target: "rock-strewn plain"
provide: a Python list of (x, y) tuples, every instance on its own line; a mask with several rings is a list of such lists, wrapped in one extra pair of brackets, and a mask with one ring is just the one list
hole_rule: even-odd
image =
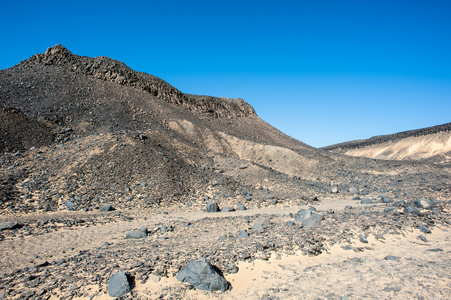
[[(300, 299), (332, 299), (389, 298), (448, 299), (450, 295), (450, 169), (445, 165), (408, 161), (390, 161), (348, 156), (316, 149), (285, 135), (260, 119), (251, 106), (242, 100), (185, 94), (157, 77), (132, 70), (122, 63), (105, 57), (92, 58), (76, 56), (59, 44), (9, 69), (0, 71), (0, 101), (2, 121), (0, 166), (0, 299), (108, 299), (109, 282), (115, 273), (127, 279), (110, 285), (113, 292), (123, 290), (127, 299)], [(178, 272), (192, 261), (208, 261), (232, 286), (223, 293), (200, 290), (176, 280)]]

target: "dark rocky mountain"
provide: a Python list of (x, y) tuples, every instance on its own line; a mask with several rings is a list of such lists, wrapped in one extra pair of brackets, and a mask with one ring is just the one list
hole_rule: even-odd
[[(372, 176), (385, 173), (392, 168), (402, 168), (406, 174), (419, 174), (416, 164), (399, 165), (395, 163), (348, 157), (317, 150), (282, 133), (259, 118), (252, 107), (243, 100), (185, 94), (157, 77), (132, 70), (122, 63), (106, 57), (91, 58), (74, 55), (59, 44), (9, 69), (0, 71), (0, 103), (6, 121), (2, 127), (1, 181), (2, 185), (1, 212), (66, 210), (68, 201), (76, 205), (70, 209), (95, 209), (112, 202), (119, 208), (151, 208), (160, 205), (203, 205), (207, 197), (234, 203), (244, 195), (258, 197), (263, 205), (271, 204), (274, 199), (310, 199), (317, 195), (327, 195), (335, 184), (343, 194), (352, 186), (367, 192), (379, 190), (394, 178)], [(440, 182), (447, 173), (439, 169), (433, 172), (427, 171), (435, 166), (421, 166), (421, 173), (435, 174)], [(421, 189), (413, 185), (412, 195), (420, 193)], [(420, 181), (421, 175), (414, 175), (412, 181)], [(267, 196), (265, 189), (273, 192)]]
[[(91, 58), (74, 55), (58, 45), (11, 68), (0, 71), (0, 261), (0, 299), (106, 299), (108, 295), (122, 299), (238, 299), (359, 298), (386, 297), (447, 298), (450, 291), (443, 287), (449, 278), (449, 261), (444, 254), (451, 251), (448, 239), (450, 219), (450, 170), (448, 166), (412, 161), (391, 161), (349, 156), (313, 148), (282, 133), (259, 118), (252, 107), (243, 100), (184, 94), (159, 78), (132, 70), (120, 62), (105, 57)], [(333, 245), (343, 249), (312, 260), (307, 257), (329, 252)], [(356, 286), (355, 278), (363, 279)]]
[(359, 156), (382, 159), (397, 160), (415, 160), (444, 165), (449, 165), (451, 162), (451, 123), (447, 123), (441, 125), (387, 135), (377, 136), (365, 140), (361, 140), (346, 142), (321, 148), (324, 150), (355, 156)]

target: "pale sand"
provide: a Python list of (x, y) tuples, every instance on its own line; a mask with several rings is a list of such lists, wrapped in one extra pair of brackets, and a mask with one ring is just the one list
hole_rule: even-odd
[[(269, 261), (257, 260), (252, 263), (240, 262), (238, 273), (226, 275), (226, 279), (231, 283), (233, 289), (225, 293), (214, 293), (196, 290), (187, 290), (182, 299), (261, 299), (265, 294), (272, 299), (451, 299), (451, 233), (445, 229), (435, 229), (432, 234), (424, 234), (417, 230), (406, 232), (404, 236), (387, 236), (385, 240), (377, 240), (370, 235), (368, 245), (357, 241), (351, 246), (363, 248), (364, 252), (356, 252), (352, 250), (344, 250), (341, 245), (334, 245), (329, 252), (315, 257), (304, 256), (300, 253), (290, 256), (281, 256), (275, 253)], [(135, 289), (141, 299), (157, 299), (161, 294), (163, 289), (172, 288), (182, 290), (185, 285), (172, 278), (162, 278), (158, 284), (150, 280), (144, 284), (137, 283)], [(425, 243), (416, 238), (420, 235), (426, 236), (429, 242)], [(384, 260), (389, 255), (397, 257), (398, 261)], [(92, 299), (111, 299), (106, 294)], [(439, 252), (425, 251), (437, 248), (444, 250)]]
[(376, 145), (372, 145), (367, 147), (363, 147), (358, 149), (351, 149), (345, 152), (346, 155), (368, 157), (372, 158), (393, 160), (414, 159), (423, 159), (438, 155), (443, 155), (443, 161), (450, 161), (451, 157), (447, 153), (451, 153), (451, 136), (449, 132), (440, 132), (442, 133), (433, 134), (425, 136), (411, 137), (397, 141), (393, 141)]

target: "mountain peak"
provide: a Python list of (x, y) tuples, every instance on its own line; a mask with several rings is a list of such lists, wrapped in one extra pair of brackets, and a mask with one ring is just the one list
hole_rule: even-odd
[(72, 53), (66, 48), (60, 44), (56, 44), (55, 46), (48, 48), (44, 54), (44, 55), (48, 56), (53, 55), (71, 55)]

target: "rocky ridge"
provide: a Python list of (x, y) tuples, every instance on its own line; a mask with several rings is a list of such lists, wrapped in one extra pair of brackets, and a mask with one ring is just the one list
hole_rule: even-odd
[(55, 45), (42, 54), (37, 54), (26, 60), (20, 63), (20, 67), (31, 67), (36, 64), (68, 67), (75, 73), (117, 83), (126, 86), (135, 87), (143, 90), (160, 99), (183, 106), (189, 109), (201, 110), (215, 117), (224, 117), (228, 118), (239, 117), (252, 117), (256, 115), (254, 109), (242, 99), (221, 98), (215, 97), (184, 94), (163, 80), (152, 75), (132, 70), (123, 63), (104, 56), (91, 58), (74, 55), (62, 45)]
[(394, 134), (378, 136), (363, 140), (352, 141), (329, 146), (321, 148), (322, 149), (336, 153), (340, 153), (348, 155), (393, 160), (412, 160), (428, 162), (441, 165), (449, 165), (451, 162), (451, 122), (446, 124), (420, 129), (407, 131)]

